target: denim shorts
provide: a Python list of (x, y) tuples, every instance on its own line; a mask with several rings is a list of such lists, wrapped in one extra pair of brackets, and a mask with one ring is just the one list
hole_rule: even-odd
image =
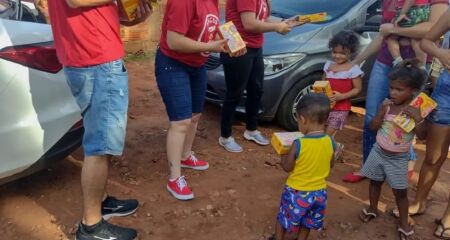
[(122, 155), (125, 138), (127, 121), (128, 101), (128, 74), (122, 59), (103, 64), (87, 67), (65, 67), (64, 69), (67, 81), (73, 95), (82, 112), (83, 120), (85, 131), (83, 140), (84, 156), (118, 155)]
[(429, 115), (428, 120), (433, 123), (436, 124), (450, 126), (450, 73), (446, 70), (442, 72), (442, 73), (436, 83), (436, 85), (431, 96), (438, 104), (437, 108)]
[(204, 102), (206, 91), (206, 69), (204, 66), (198, 67), (192, 67), (178, 61), (165, 55), (158, 49), (155, 62), (155, 72), (157, 84), (165, 106), (170, 121), (179, 121), (193, 118), (192, 117), (193, 113), (202, 113), (204, 106)]

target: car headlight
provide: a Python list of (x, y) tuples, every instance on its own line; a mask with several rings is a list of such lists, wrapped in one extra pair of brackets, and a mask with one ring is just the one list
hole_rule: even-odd
[(300, 53), (287, 53), (289, 54), (284, 54), (265, 56), (264, 59), (264, 74), (265, 76), (272, 75), (285, 70), (292, 66), (301, 60), (306, 56), (306, 54)]

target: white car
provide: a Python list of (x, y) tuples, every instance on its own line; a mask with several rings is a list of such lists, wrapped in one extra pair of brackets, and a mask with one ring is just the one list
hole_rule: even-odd
[(66, 83), (61, 64), (57, 60), (51, 29), (49, 25), (33, 22), (27, 22), (35, 19), (20, 0), (0, 0), (0, 183), (4, 183), (45, 168), (57, 160), (63, 159), (69, 154), (80, 146), (83, 133), (80, 111)]

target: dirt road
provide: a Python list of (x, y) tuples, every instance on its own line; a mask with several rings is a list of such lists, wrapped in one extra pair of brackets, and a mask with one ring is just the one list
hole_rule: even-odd
[[(219, 135), (219, 107), (207, 105), (194, 148), (198, 156), (209, 161), (212, 168), (205, 172), (182, 170), (196, 194), (195, 201), (181, 202), (172, 198), (165, 190), (168, 172), (164, 148), (167, 120), (162, 102), (153, 77), (153, 64), (148, 60), (127, 63), (130, 74), (130, 111), (126, 150), (123, 158), (113, 160), (108, 187), (110, 194), (120, 197), (131, 197), (140, 199), (141, 205), (136, 215), (124, 218), (114, 218), (113, 222), (139, 229), (139, 239), (158, 240), (192, 240), (231, 239), (254, 240), (265, 239), (273, 230), (280, 194), (286, 175), (278, 164), (279, 159), (271, 147), (261, 147), (244, 141), (241, 136), (245, 127), (239, 122), (234, 128), (238, 141), (243, 143), (245, 150), (242, 154), (227, 153), (216, 143)], [(80, 218), (81, 210), (81, 191), (79, 182), (82, 156), (80, 150), (74, 156), (51, 169), (0, 187), (0, 240), (74, 239), (75, 225)], [(357, 217), (360, 210), (368, 201), (368, 181), (355, 185), (343, 183), (340, 179), (348, 171), (355, 169), (361, 158), (362, 114), (352, 114), (348, 126), (337, 138), (347, 146), (344, 156), (346, 163), (338, 163), (332, 171), (329, 181), (329, 205), (326, 223), (328, 239), (396, 239), (395, 219), (386, 212), (369, 224), (362, 224)], [(421, 239), (432, 239), (433, 220), (439, 217), (448, 199), (447, 192), (450, 185), (450, 166), (447, 162), (432, 192), (427, 214), (417, 218), (416, 230)], [(380, 208), (384, 211), (391, 209), (394, 205), (392, 192), (385, 186)], [(267, 136), (279, 129), (273, 123), (263, 123), (262, 130)], [(422, 159), (424, 146), (418, 144), (417, 149)], [(410, 196), (415, 194), (413, 186), (410, 190)], [(415, 184), (416, 176), (411, 185)]]

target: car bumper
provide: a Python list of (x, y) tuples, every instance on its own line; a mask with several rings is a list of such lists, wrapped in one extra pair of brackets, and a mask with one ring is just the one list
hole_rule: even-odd
[(84, 132), (84, 127), (80, 121), (71, 128), (66, 134), (35, 163), (25, 170), (17, 174), (0, 179), (0, 185), (20, 178), (34, 173), (44, 169), (62, 160), (70, 154), (81, 146), (83, 136)]

